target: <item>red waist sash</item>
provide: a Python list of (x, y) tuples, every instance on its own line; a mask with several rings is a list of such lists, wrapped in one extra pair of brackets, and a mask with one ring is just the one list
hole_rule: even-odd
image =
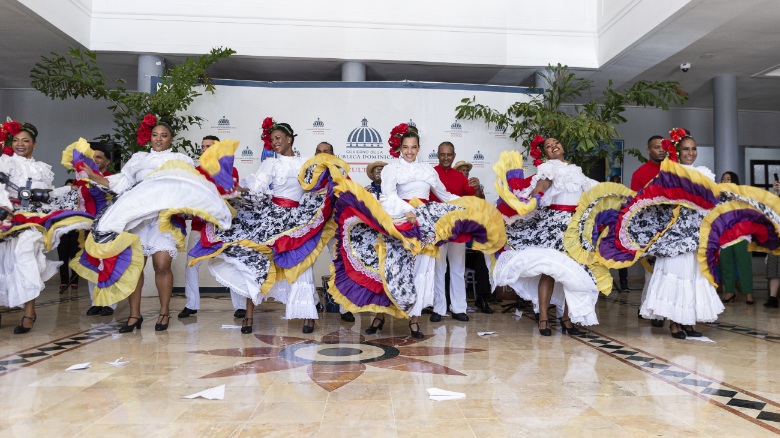
[(286, 208), (294, 208), (299, 206), (299, 202), (297, 201), (286, 198), (276, 197), (272, 197), (271, 201), (275, 204), (281, 207)]
[[(426, 204), (430, 202), (428, 199), (424, 199), (418, 198), (423, 204)], [(406, 202), (409, 203), (410, 201), (410, 199), (402, 199)]]
[(569, 212), (575, 212), (577, 207), (576, 205), (555, 204), (551, 204), (548, 208), (552, 210), (562, 211)]

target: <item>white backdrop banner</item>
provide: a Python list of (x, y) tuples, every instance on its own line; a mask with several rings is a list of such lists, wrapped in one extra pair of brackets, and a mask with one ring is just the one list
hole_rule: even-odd
[(352, 179), (364, 185), (370, 183), (365, 171), (367, 165), (378, 160), (387, 161), (391, 159), (387, 142), (390, 130), (399, 123), (410, 123), (418, 128), (421, 139), (421, 150), (417, 160), (438, 164), (437, 147), (443, 140), (455, 144), (456, 161), (464, 160), (474, 165), (471, 175), (481, 179), (489, 199), (495, 198), (493, 164), (502, 150), (518, 149), (518, 144), (509, 138), (505, 128), (480, 122), (455, 119), (455, 109), (463, 98), (476, 96), (477, 102), (504, 112), (513, 102), (528, 101), (538, 94), (533, 89), (517, 87), (408, 82), (288, 82), (276, 83), (224, 80), (215, 80), (216, 94), (205, 94), (195, 99), (189, 111), (206, 119), (201, 128), (194, 127), (184, 135), (198, 144), (204, 135), (216, 135), (222, 139), (229, 138), (240, 141), (235, 164), (242, 178), (256, 170), (262, 157), (261, 122), (266, 117), (273, 117), (276, 121), (289, 123), (297, 135), (294, 144), (295, 154), (304, 157), (314, 156), (316, 144), (324, 141), (332, 144), (336, 155), (350, 164)]

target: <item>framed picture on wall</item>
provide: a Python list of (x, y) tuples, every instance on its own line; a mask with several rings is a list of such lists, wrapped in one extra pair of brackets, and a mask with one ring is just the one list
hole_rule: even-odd
[(613, 140), (613, 145), (608, 144), (603, 146), (609, 151), (609, 153), (606, 159), (607, 162), (605, 168), (605, 181), (611, 181), (614, 177), (618, 177), (621, 179), (617, 182), (623, 182), (623, 162), (624, 140), (620, 139)]

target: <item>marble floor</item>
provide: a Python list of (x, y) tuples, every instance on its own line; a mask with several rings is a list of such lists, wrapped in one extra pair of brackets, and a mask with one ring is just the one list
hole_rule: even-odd
[[(0, 332), (0, 436), (5, 437), (306, 437), (561, 437), (759, 437), (780, 435), (780, 310), (763, 308), (764, 293), (756, 294), (756, 306), (730, 302), (717, 323), (696, 326), (711, 342), (672, 339), (668, 327), (656, 328), (637, 318), (638, 291), (601, 297), (598, 304), (600, 324), (581, 337), (565, 336), (555, 326), (552, 338), (539, 336), (531, 315), (471, 313), (469, 323), (445, 318), (439, 323), (422, 320), (423, 340), (410, 339), (407, 321), (389, 319), (377, 335), (362, 335), (372, 317), (359, 314), (356, 323), (342, 322), (337, 313), (323, 313), (312, 334), (301, 334), (302, 321), (284, 321), (282, 304), (266, 303), (255, 313), (255, 333), (248, 336), (222, 325), (237, 324), (227, 294), (204, 294), (199, 314), (185, 319), (172, 318), (168, 332), (154, 332), (157, 299), (143, 298), (144, 324), (142, 330), (117, 337), (116, 329), (129, 310), (121, 303), (115, 316), (84, 317), (90, 301), (84, 289), (60, 296), (52, 284), (38, 300), (38, 320), (30, 334), (12, 334), (20, 316), (18, 310), (3, 310)], [(186, 399), (181, 397), (225, 384), (224, 400)], [(464, 393), (464, 399), (443, 401), (429, 400), (428, 387)], [(171, 305), (176, 313), (184, 306), (184, 298), (176, 295)], [(90, 362), (90, 369), (66, 371), (71, 365)], [(757, 278), (756, 290), (765, 287), (765, 280)], [(481, 337), (477, 334), (486, 330), (497, 334)], [(129, 362), (119, 367), (106, 362)]]

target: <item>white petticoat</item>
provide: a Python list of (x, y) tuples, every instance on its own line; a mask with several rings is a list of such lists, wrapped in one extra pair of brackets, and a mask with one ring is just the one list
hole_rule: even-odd
[(260, 290), (261, 285), (251, 280), (255, 276), (234, 258), (220, 255), (210, 260), (209, 269), (219, 283), (229, 288), (233, 293), (251, 299), (255, 305), (259, 305), (266, 297), (272, 297), (286, 305), (285, 319), (318, 319), (316, 305), (319, 301), (313, 278), (313, 272), (311, 267), (304, 271), (293, 284), (283, 279), (277, 279), (269, 292), (268, 296), (262, 294)]
[(299, 276), (295, 282), (291, 283), (282, 279), (277, 279), (269, 292), (268, 296), (272, 297), (286, 305), (285, 319), (318, 319), (318, 315), (316, 305), (319, 301), (314, 283), (312, 267), (310, 267)]
[(506, 251), (500, 255), (493, 272), (493, 279), (496, 285), (512, 287), (521, 298), (533, 302), (535, 311), (539, 312), (538, 293), (538, 284), (542, 274), (552, 277), (555, 281), (551, 302), (559, 309), (563, 309), (564, 305), (568, 304), (569, 317), (573, 323), (587, 326), (598, 324), (595, 308), (599, 292), (593, 280), (586, 270), (567, 255), (552, 249), (533, 247), (528, 247), (518, 250)]
[(221, 254), (209, 260), (208, 267), (210, 272), (218, 282), (232, 291), (239, 295), (252, 300), (255, 305), (259, 305), (265, 297), (260, 291), (261, 285), (251, 280), (255, 277), (250, 270), (237, 259)]
[(657, 257), (653, 274), (647, 287), (647, 294), (639, 312), (643, 317), (653, 319), (667, 318), (674, 322), (684, 325), (693, 325), (697, 322), (712, 322), (717, 319), (717, 315), (724, 311), (724, 307), (714, 288), (703, 276), (694, 252), (691, 252), (672, 257)]
[(176, 258), (178, 252), (176, 242), (172, 234), (168, 232), (159, 232), (159, 223), (157, 219), (148, 219), (141, 222), (133, 228), (128, 230), (128, 232), (139, 236), (142, 246), (143, 253), (146, 258), (157, 252), (166, 252), (170, 254), (172, 258)]
[(15, 237), (6, 239), (0, 242), (0, 306), (19, 307), (29, 301), (38, 297), (45, 286), (44, 282), (53, 276), (57, 271), (62, 262), (54, 262), (47, 259), (44, 254), (44, 241), (42, 233), (36, 230), (25, 230)]

